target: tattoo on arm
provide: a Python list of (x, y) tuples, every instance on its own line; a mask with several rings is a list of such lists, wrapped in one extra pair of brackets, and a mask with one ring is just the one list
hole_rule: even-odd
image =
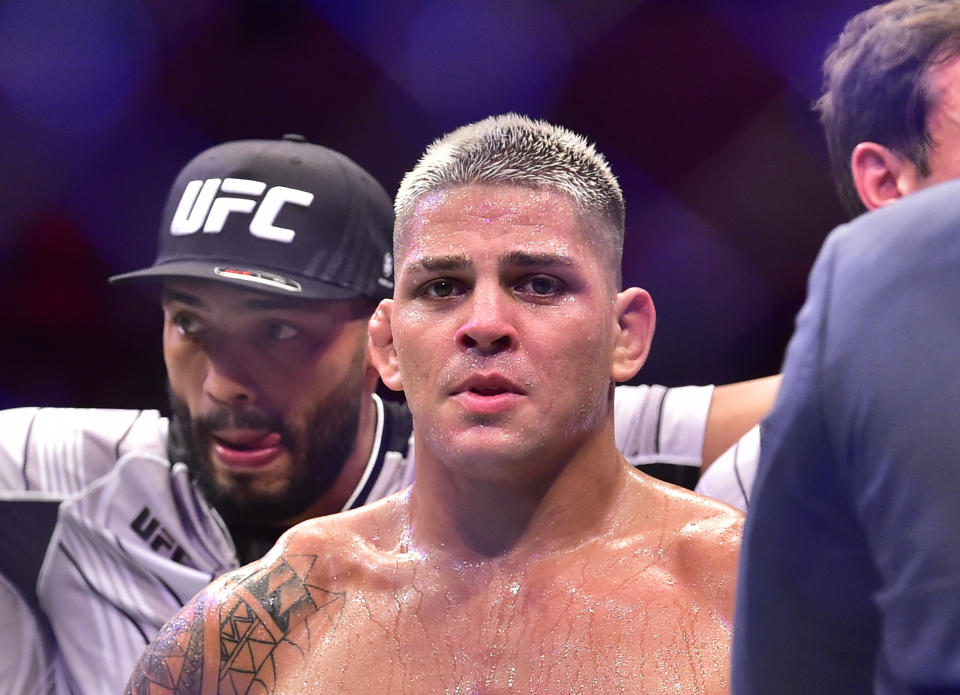
[(330, 591), (319, 586), (313, 580), (318, 559), (315, 555), (281, 555), (271, 566), (241, 575), (234, 574), (201, 593), (165, 626), (140, 659), (126, 691), (129, 695), (197, 695), (209, 693), (252, 694), (273, 693), (277, 680), (277, 659), (307, 658), (335, 633), (346, 602), (346, 593)]

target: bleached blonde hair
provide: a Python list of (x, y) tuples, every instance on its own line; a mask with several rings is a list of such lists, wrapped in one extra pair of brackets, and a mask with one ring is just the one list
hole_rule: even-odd
[(599, 225), (609, 251), (618, 286), (622, 257), (625, 212), (622, 191), (605, 157), (583, 137), (565, 128), (513, 113), (491, 117), (462, 127), (439, 138), (430, 144), (415, 166), (402, 179), (395, 201), (395, 246), (421, 198), (430, 193), (470, 184), (511, 184), (539, 189), (550, 189), (566, 194), (572, 199), (581, 215), (593, 215), (604, 224)]

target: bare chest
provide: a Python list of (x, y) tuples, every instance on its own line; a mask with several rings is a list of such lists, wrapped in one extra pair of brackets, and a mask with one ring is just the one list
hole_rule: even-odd
[(276, 691), (280, 693), (447, 693), (451, 694), (632, 692), (685, 694), (726, 692), (730, 628), (712, 606), (702, 605), (689, 589), (655, 572), (647, 576), (615, 581), (602, 577), (556, 577), (548, 581), (502, 581), (454, 592), (411, 583), (388, 590), (359, 589), (343, 592), (342, 603), (304, 622), (290, 637), (286, 656), (277, 662)]

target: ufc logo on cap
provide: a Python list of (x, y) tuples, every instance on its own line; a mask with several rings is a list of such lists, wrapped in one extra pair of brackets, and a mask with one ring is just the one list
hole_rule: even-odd
[[(295, 238), (295, 230), (274, 226), (274, 222), (285, 204), (293, 204), (308, 208), (315, 196), (307, 191), (281, 186), (273, 186), (268, 191), (265, 182), (235, 178), (194, 180), (188, 183), (171, 222), (170, 231), (172, 235), (179, 236), (192, 234), (202, 229), (206, 233), (218, 233), (222, 231), (227, 218), (232, 213), (248, 214), (256, 210), (250, 222), (249, 230), (252, 236), (290, 244)], [(220, 193), (245, 195), (253, 198), (241, 198), (216, 195)]]

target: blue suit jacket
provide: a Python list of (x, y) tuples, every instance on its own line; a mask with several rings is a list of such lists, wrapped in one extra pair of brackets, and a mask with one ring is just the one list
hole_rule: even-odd
[(735, 615), (732, 682), (734, 695), (898, 693), (960, 693), (960, 180), (922, 191), (834, 230), (825, 242), (810, 277), (808, 295), (787, 352), (782, 386), (774, 409), (763, 424), (762, 453), (745, 529)]

